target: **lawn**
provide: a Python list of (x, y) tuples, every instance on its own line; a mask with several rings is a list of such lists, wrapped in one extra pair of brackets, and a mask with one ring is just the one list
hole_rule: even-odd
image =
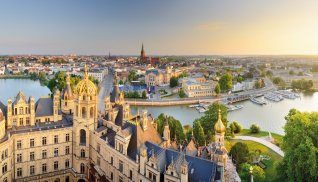
[(256, 142), (250, 141), (235, 140), (231, 139), (233, 140), (227, 140), (225, 144), (228, 151), (229, 152), (231, 147), (235, 144), (235, 143), (240, 142), (247, 144), (250, 152), (251, 151), (260, 150), (262, 155), (266, 155), (270, 157), (270, 160), (265, 160), (263, 161), (264, 163), (267, 167), (265, 170), (266, 177), (266, 181), (273, 181), (273, 180), (276, 176), (275, 164), (281, 160), (282, 160), (282, 157), (273, 151), (269, 148), (263, 145)]
[[(269, 135), (269, 133), (265, 131), (260, 131), (260, 132), (255, 134), (251, 133), (250, 129), (244, 129), (239, 133), (234, 135), (241, 136), (251, 136), (259, 138), (264, 137), (270, 136)], [(282, 142), (283, 136), (275, 133), (271, 133), (271, 134), (275, 141), (275, 144), (279, 147)]]

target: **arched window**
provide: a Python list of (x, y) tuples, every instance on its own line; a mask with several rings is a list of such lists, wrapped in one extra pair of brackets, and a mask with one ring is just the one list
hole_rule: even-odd
[(82, 163), (81, 162), (80, 168), (80, 172), (81, 174), (85, 173), (85, 165)]
[(56, 182), (60, 182), (60, 180), (61, 179), (57, 178), (53, 181)]
[(90, 118), (93, 118), (94, 114), (94, 108), (92, 106), (90, 109)]
[(80, 145), (86, 145), (86, 131), (83, 129), (81, 129), (80, 132)]
[(81, 158), (85, 158), (85, 150), (83, 149), (81, 149)]
[(66, 96), (65, 94), (64, 99), (67, 100), (67, 95)]
[(2, 167), (2, 174), (6, 173), (7, 171), (7, 163), (4, 163)]
[(86, 107), (82, 107), (82, 118), (86, 118), (87, 114)]

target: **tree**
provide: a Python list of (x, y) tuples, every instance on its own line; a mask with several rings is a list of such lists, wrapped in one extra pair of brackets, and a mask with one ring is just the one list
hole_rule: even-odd
[(253, 133), (256, 134), (254, 133), (259, 133), (260, 129), (260, 127), (258, 125), (254, 124), (252, 124), (250, 128), (252, 134)]
[(142, 98), (146, 99), (147, 98), (147, 94), (145, 90), (143, 90), (142, 94)]
[(277, 167), (279, 179), (286, 179), (283, 181), (290, 181), (294, 182), (299, 181), (318, 181), (318, 157), (317, 159), (318, 151), (318, 123), (317, 125), (318, 117), (318, 113), (314, 112), (310, 113), (304, 112), (300, 112), (294, 109), (292, 109), (286, 117), (286, 123), (284, 127), (285, 133), (282, 144), (282, 148), (285, 154), (282, 162)]
[(210, 142), (214, 140), (214, 136), (215, 132), (214, 130), (214, 126), (217, 121), (218, 117), (218, 112), (220, 108), (221, 112), (221, 118), (226, 128), (227, 126), (227, 108), (222, 104), (216, 102), (214, 103), (208, 107), (208, 109), (203, 116), (197, 119), (200, 123), (203, 128), (205, 136), (205, 140), (208, 142)]
[(173, 75), (170, 79), (170, 87), (172, 88), (177, 86), (178, 84), (178, 78), (174, 76)]
[(180, 143), (185, 140), (185, 136), (183, 132), (183, 128), (179, 120), (177, 120), (173, 117), (172, 116), (166, 117), (162, 112), (158, 117), (156, 121), (157, 123), (157, 130), (160, 135), (163, 136), (163, 133), (165, 125), (166, 119), (168, 119), (168, 123), (170, 131), (170, 137), (174, 138), (176, 135), (176, 139), (178, 143)]
[(219, 83), (217, 83), (214, 89), (215, 92), (218, 96), (220, 93), (221, 89)]
[(186, 95), (183, 89), (180, 89), (179, 93), (179, 97), (182, 98), (184, 98)]
[(196, 141), (200, 146), (204, 146), (206, 143), (205, 137), (204, 135), (204, 131), (200, 123), (200, 121), (196, 120), (195, 120), (193, 124), (193, 133)]
[(250, 179), (250, 170), (252, 166), (252, 172), (254, 181), (258, 182), (262, 182), (265, 181), (265, 174), (264, 170), (260, 167), (256, 165), (251, 166), (250, 164), (246, 163), (242, 163), (240, 169), (239, 174), (242, 181), (249, 181)]
[(137, 74), (136, 70), (130, 70), (128, 76), (128, 80), (129, 82), (134, 81), (137, 79)]
[(295, 75), (295, 74), (294, 70), (290, 70), (289, 73), (289, 75)]
[(233, 157), (232, 158), (234, 162), (239, 168), (239, 170), (241, 166), (239, 166), (243, 163), (247, 162), (249, 157), (249, 150), (247, 144), (240, 142), (238, 142), (234, 144), (230, 151), (229, 155)]
[(188, 77), (189, 75), (187, 71), (183, 71), (178, 77), (179, 78)]
[(119, 82), (120, 85), (123, 85), (123, 81), (121, 79)]
[(232, 75), (229, 73), (224, 74), (220, 79), (219, 82), (221, 90), (224, 91), (224, 92), (229, 90), (232, 89)]
[(234, 121), (234, 122), (231, 123), (229, 127), (230, 127), (231, 131), (231, 132), (236, 133), (240, 133), (242, 129), (242, 126), (238, 124), (238, 123)]
[(273, 72), (269, 70), (267, 71), (266, 72), (266, 76), (271, 77), (273, 76)]

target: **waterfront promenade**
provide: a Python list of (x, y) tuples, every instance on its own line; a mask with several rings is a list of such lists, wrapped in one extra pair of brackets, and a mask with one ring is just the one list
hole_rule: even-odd
[(247, 98), (247, 100), (250, 96), (260, 94), (264, 94), (268, 92), (273, 91), (277, 89), (273, 83), (268, 79), (266, 77), (265, 82), (266, 87), (259, 89), (254, 89), (238, 93), (232, 94), (224, 94), (219, 96), (219, 97), (189, 98), (185, 98), (179, 99), (181, 98), (173, 99), (167, 99), (163, 100), (159, 99), (153, 99), (149, 100), (141, 99), (126, 99), (126, 100), (130, 105), (135, 106), (164, 106), (181, 105), (198, 104), (202, 102), (214, 103), (213, 102), (226, 100), (230, 97), (232, 100), (236, 100), (232, 98), (234, 97), (241, 98)]

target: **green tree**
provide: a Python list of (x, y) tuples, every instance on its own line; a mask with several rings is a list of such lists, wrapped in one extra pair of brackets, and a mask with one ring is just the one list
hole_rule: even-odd
[(240, 133), (242, 129), (242, 126), (238, 124), (238, 123), (234, 121), (235, 122), (232, 122), (229, 126), (229, 127), (231, 131), (231, 132), (236, 133)]
[(174, 76), (173, 75), (170, 79), (170, 87), (172, 88), (177, 86), (178, 84), (178, 78)]
[(196, 142), (198, 142), (199, 145), (202, 146), (206, 145), (206, 139), (205, 141), (204, 131), (200, 123), (200, 121), (196, 120), (195, 120), (193, 124), (193, 132)]
[(168, 123), (170, 131), (170, 135), (173, 139), (176, 135), (176, 138), (177, 142), (181, 143), (185, 138), (185, 136), (183, 132), (183, 128), (179, 120), (177, 120), (173, 117), (172, 116), (166, 117), (162, 112), (158, 117), (156, 121), (157, 123), (157, 130), (158, 132), (162, 137), (166, 120), (167, 119), (168, 119)]
[(120, 85), (123, 85), (123, 81), (121, 79), (119, 82)]
[(249, 150), (247, 144), (240, 142), (238, 142), (234, 144), (230, 151), (229, 155), (233, 157), (232, 158), (234, 162), (239, 168), (239, 170), (241, 166), (239, 166), (243, 163), (247, 162), (249, 158)]
[(188, 77), (189, 75), (187, 71), (183, 71), (178, 77), (179, 78)]
[(315, 113), (300, 112), (294, 109), (292, 109), (286, 117), (286, 123), (284, 127), (285, 133), (282, 144), (282, 148), (285, 153), (283, 160), (277, 167), (279, 179), (285, 179), (284, 181), (298, 182), (299, 181), (318, 181), (318, 134), (318, 123), (317, 125), (318, 117), (318, 113), (314, 112)]
[(215, 93), (218, 95), (219, 95), (221, 91), (220, 85), (221, 84), (217, 83), (214, 89)]
[(183, 89), (180, 89), (179, 93), (179, 97), (182, 98), (184, 98), (186, 95)]
[(145, 90), (143, 90), (142, 94), (142, 98), (146, 99), (147, 98), (147, 94)]
[(266, 72), (266, 76), (271, 77), (273, 76), (273, 72), (269, 70), (267, 71)]
[(130, 70), (128, 76), (128, 80), (129, 82), (137, 80), (137, 74), (136, 70)]
[(219, 82), (221, 90), (225, 92), (226, 91), (228, 91), (232, 89), (232, 75), (229, 73), (224, 74), (220, 79)]
[(264, 170), (260, 167), (256, 165), (251, 166), (250, 164), (246, 163), (242, 163), (244, 164), (241, 164), (239, 174), (242, 181), (250, 181), (250, 170), (252, 166), (252, 172), (254, 181), (258, 182), (262, 182), (265, 181), (265, 174)]
[(200, 123), (203, 128), (205, 136), (205, 140), (208, 142), (210, 142), (214, 140), (214, 136), (215, 132), (214, 130), (214, 126), (217, 121), (218, 117), (218, 111), (220, 108), (221, 112), (221, 118), (226, 128), (228, 123), (227, 118), (227, 108), (222, 104), (216, 102), (214, 103), (208, 107), (208, 109), (203, 116), (197, 119)]
[(289, 75), (295, 75), (295, 74), (294, 70), (290, 70), (289, 73)]
[(250, 128), (252, 134), (253, 133), (259, 133), (260, 131), (260, 127), (258, 125), (254, 124), (252, 124)]

